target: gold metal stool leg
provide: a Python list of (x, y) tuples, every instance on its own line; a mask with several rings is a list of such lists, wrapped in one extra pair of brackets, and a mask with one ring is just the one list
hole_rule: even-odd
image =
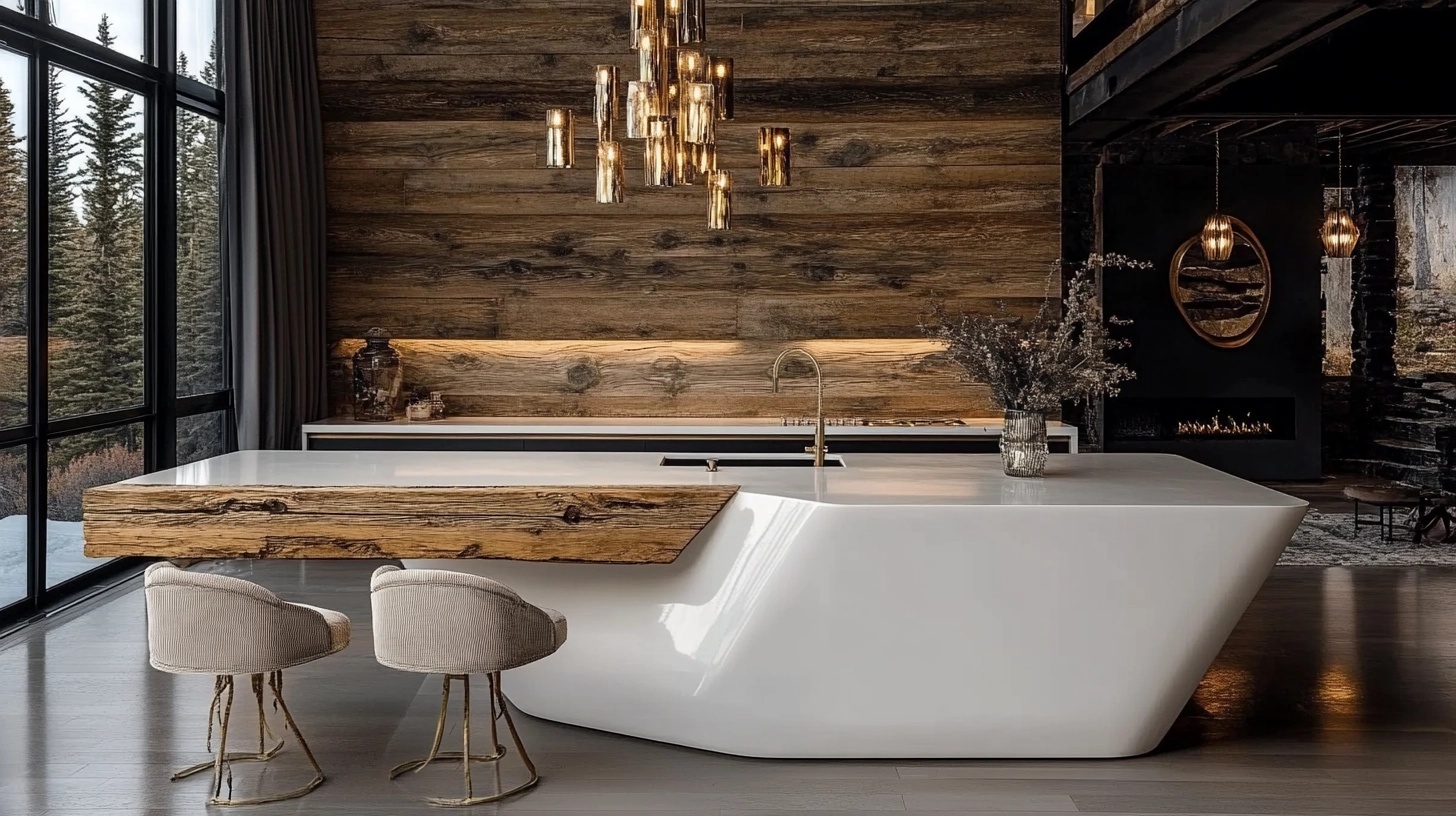
[[(537, 785), (540, 778), (536, 768), (526, 752), (509, 712), (501, 690), (501, 679), (499, 671), (488, 675), (491, 716), (491, 740), (494, 750), (490, 755), (476, 755), (471, 753), (471, 728), (470, 677), (466, 675), (446, 675), (443, 683), (442, 702), (433, 744), (428, 757), (403, 763), (391, 770), (390, 778), (394, 779), (406, 772), (413, 770), (417, 772), (433, 762), (448, 760), (461, 760), (466, 796), (458, 799), (431, 797), (424, 800), (430, 804), (443, 807), (466, 807), (499, 801), (523, 792)], [(505, 756), (505, 747), (499, 744), (497, 721), (502, 715), (505, 719), (515, 747), (530, 775), (528, 781), (508, 790), (502, 790), (498, 762)], [(450, 685), (453, 680), (461, 680), (463, 687), (463, 743), (461, 752), (439, 752), (447, 717)], [(496, 793), (484, 796), (474, 796), (471, 762), (494, 762)]]
[[(269, 803), (301, 797), (318, 787), (326, 778), (291, 715), (282, 694), (282, 671), (276, 671), (266, 675), (256, 674), (251, 677), (259, 715), (259, 750), (256, 754), (246, 753), (229, 754), (226, 750), (234, 693), (234, 677), (220, 675), (215, 682), (215, 692), (209, 714), (209, 751), (213, 718), (219, 714), (219, 744), (213, 760), (183, 769), (172, 776), (173, 781), (190, 776), (209, 767), (213, 768), (212, 795), (208, 801), (208, 805), (233, 806)], [(304, 786), (287, 792), (265, 796), (244, 798), (222, 797), (222, 789), (225, 768), (230, 795), (232, 786), (231, 763), (235, 761), (268, 761), (278, 754), (283, 746), (283, 739), (275, 735), (264, 714), (263, 693), (265, 682), (274, 699), (275, 709), (282, 711), (287, 730), (292, 731), (314, 772), (314, 777)], [(278, 738), (278, 743), (270, 749), (266, 748), (265, 737)]]
[[(278, 754), (284, 746), (283, 739), (275, 735), (265, 716), (263, 695), (264, 685), (264, 674), (253, 674), (250, 679), (256, 700), (259, 723), (258, 753), (233, 753), (226, 757), (226, 762), (253, 761), (268, 761)], [(219, 704), (224, 691), (231, 699), (233, 678), (224, 674), (215, 679), (215, 689), (209, 710), (208, 735), (208, 749), (210, 753), (213, 726), (219, 715)], [(212, 758), (180, 770), (172, 775), (171, 780), (176, 781), (215, 767), (216, 759)], [(276, 744), (269, 748), (265, 746), (268, 739), (276, 740)]]

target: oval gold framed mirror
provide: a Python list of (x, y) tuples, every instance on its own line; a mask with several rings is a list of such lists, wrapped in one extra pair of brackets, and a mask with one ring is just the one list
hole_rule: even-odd
[(1234, 248), (1229, 261), (1212, 262), (1205, 259), (1199, 235), (1193, 236), (1178, 249), (1171, 264), (1169, 282), (1172, 297), (1183, 319), (1199, 337), (1220, 348), (1238, 348), (1250, 342), (1262, 326), (1270, 306), (1272, 278), (1268, 257), (1258, 239), (1247, 225), (1237, 218), (1231, 218), (1234, 234)]

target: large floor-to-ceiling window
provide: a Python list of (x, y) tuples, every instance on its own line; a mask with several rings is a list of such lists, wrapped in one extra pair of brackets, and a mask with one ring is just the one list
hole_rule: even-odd
[(226, 283), (220, 251), (222, 78), (218, 33), (222, 0), (0, 0), (0, 623), (35, 612), (121, 566), (83, 557), (80, 527), (84, 489), (229, 450), (231, 397), (227, 367)]

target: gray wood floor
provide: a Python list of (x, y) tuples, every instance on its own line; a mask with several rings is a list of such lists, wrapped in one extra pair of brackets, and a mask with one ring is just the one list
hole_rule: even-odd
[[(693, 751), (521, 718), (525, 738), (543, 773), (539, 789), (504, 805), (479, 807), (467, 812), (582, 814), (622, 813), (683, 814), (877, 813), (1346, 814), (1353, 816), (1451, 816), (1456, 813), (1456, 570), (1378, 568), (1277, 568), (1159, 752), (1144, 758), (1113, 761), (816, 762), (748, 760)], [(167, 675), (147, 667), (142, 595), (133, 589), (0, 641), (0, 815), (203, 814), (207, 776), (169, 783), (170, 770), (203, 759), (210, 679)], [(339, 609), (353, 617), (356, 640), (343, 654), (289, 672), (286, 691), (295, 715), (330, 777), (323, 787), (302, 800), (244, 809), (240, 813), (382, 816), (446, 812), (416, 801), (426, 793), (456, 795), (460, 774), (449, 765), (391, 784), (383, 770), (424, 751), (432, 731), (440, 681), (384, 669), (374, 662), (369, 638), (367, 580), (374, 563), (264, 562), (234, 568), (289, 598)], [(265, 766), (236, 765), (236, 794), (300, 783), (306, 776), (294, 750)]]

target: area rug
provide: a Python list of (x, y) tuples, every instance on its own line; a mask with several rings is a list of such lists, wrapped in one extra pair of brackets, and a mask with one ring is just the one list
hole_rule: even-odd
[(1310, 510), (1278, 563), (1282, 565), (1323, 566), (1456, 566), (1456, 544), (1436, 545), (1412, 542), (1410, 528), (1401, 525), (1398, 517), (1394, 541), (1383, 540), (1375, 515), (1362, 516), (1358, 537), (1355, 531), (1353, 513), (1322, 513), (1317, 510)]

